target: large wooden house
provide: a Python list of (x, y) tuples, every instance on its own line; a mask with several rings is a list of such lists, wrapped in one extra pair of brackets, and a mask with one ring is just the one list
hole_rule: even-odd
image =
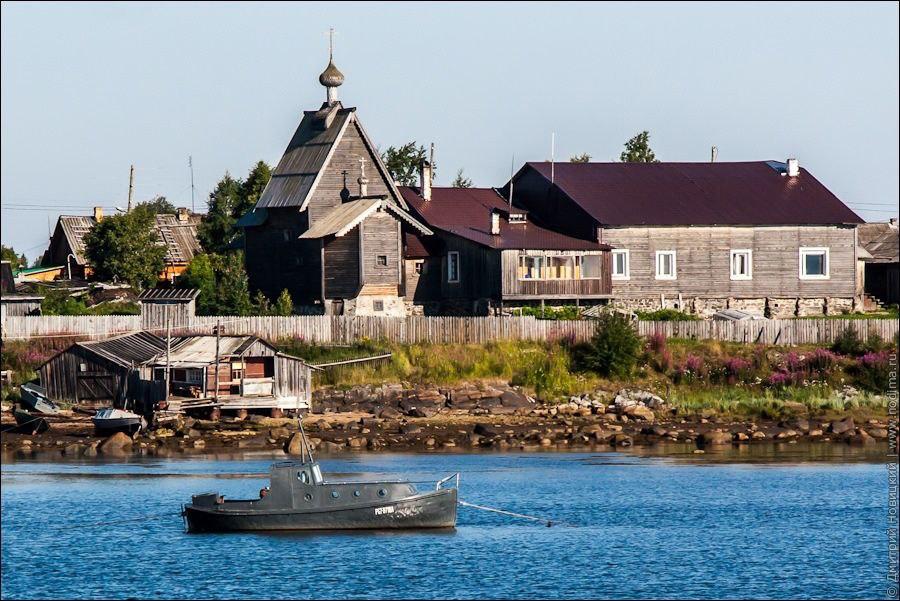
[[(863, 221), (793, 158), (784, 163), (775, 161), (724, 163), (527, 163), (512, 177), (513, 203), (550, 226), (580, 238), (589, 238), (612, 247), (611, 295), (616, 303), (635, 309), (677, 308), (705, 315), (726, 308), (738, 308), (774, 316), (808, 315), (848, 311), (857, 307), (861, 292), (856, 273), (859, 254), (856, 226)], [(509, 184), (502, 191), (509, 196)]]
[(345, 108), (337, 98), (337, 89), (343, 82), (343, 76), (331, 61), (318, 80), (326, 89), (326, 102), (316, 111), (306, 111), (254, 209), (238, 222), (245, 230), (245, 257), (250, 286), (273, 298), (286, 288), (297, 305), (316, 307), (325, 314), (366, 315), (404, 315), (403, 233), (408, 231), (427, 236), (432, 230), (413, 217), (361, 123), (354, 108)]

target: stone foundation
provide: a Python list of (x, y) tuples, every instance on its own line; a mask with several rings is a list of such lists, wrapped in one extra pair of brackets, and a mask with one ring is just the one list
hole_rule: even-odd
[(610, 304), (616, 308), (628, 311), (653, 311), (661, 309), (676, 309), (708, 319), (717, 312), (726, 309), (736, 309), (774, 319), (826, 315), (837, 315), (853, 311), (857, 306), (857, 299), (850, 297), (817, 297), (813, 298), (779, 297), (753, 298), (730, 298), (672, 297), (662, 296), (630, 299), (614, 299)]
[[(349, 299), (344, 302), (344, 315), (351, 316), (403, 317), (407, 315), (406, 304), (402, 298), (395, 296), (375, 296), (363, 295), (353, 299)], [(376, 310), (376, 302), (381, 304), (380, 310)]]

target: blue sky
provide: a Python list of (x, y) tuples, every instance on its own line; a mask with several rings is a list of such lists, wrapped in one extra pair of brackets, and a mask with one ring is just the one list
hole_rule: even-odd
[(898, 7), (897, 3), (772, 4), (343, 4), (330, 2), (309, 4), (2, 4), (2, 240), (33, 258), (46, 246), (48, 221), (60, 213), (88, 214), (91, 206), (122, 206), (127, 195), (129, 164), (136, 165), (136, 199), (164, 194), (177, 205), (191, 205), (188, 155), (194, 156), (197, 208), (226, 170), (241, 177), (257, 159), (277, 162), (304, 109), (318, 108), (325, 95), (316, 78), (327, 62), (327, 29), (337, 29), (335, 61), (347, 78), (339, 93), (344, 105), (355, 106), (374, 141), (383, 148), (412, 140), (436, 143), (437, 184), (448, 184), (459, 167), (480, 186), (502, 185), (512, 162), (549, 159), (551, 132), (555, 132), (558, 160), (586, 151), (598, 162), (617, 158), (625, 139), (646, 128), (659, 159), (674, 161), (705, 161), (716, 144), (720, 161), (783, 159), (791, 155), (868, 221), (898, 215)]

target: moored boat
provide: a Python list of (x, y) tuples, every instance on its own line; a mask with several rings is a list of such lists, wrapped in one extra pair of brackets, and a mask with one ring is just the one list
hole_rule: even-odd
[(140, 415), (125, 409), (119, 409), (111, 407), (99, 409), (92, 418), (95, 429), (99, 432), (109, 432), (120, 431), (132, 433), (142, 429), (147, 425), (146, 420)]
[(33, 382), (28, 382), (20, 386), (21, 403), (23, 407), (32, 412), (51, 415), (60, 413), (60, 407), (48, 397), (44, 388)]
[(16, 431), (30, 435), (39, 434), (47, 431), (50, 426), (48, 421), (40, 415), (35, 414), (23, 409), (17, 408), (13, 411), (16, 424)]
[(230, 500), (216, 492), (193, 495), (191, 503), (183, 506), (183, 514), (188, 532), (217, 532), (259, 530), (331, 530), (452, 528), (456, 525), (458, 473), (437, 481), (432, 490), (418, 491), (414, 483), (402, 480), (372, 481), (329, 480), (325, 478), (318, 463), (313, 459), (303, 434), (307, 460), (277, 462), (270, 467), (270, 485), (260, 491), (259, 498), (250, 500)]

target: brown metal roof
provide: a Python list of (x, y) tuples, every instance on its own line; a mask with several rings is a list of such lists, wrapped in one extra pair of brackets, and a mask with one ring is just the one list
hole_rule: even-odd
[[(590, 250), (598, 250), (610, 248), (597, 242), (572, 237), (540, 226), (530, 220), (523, 224), (510, 223), (508, 217), (509, 205), (493, 188), (432, 188), (432, 199), (426, 202), (415, 187), (400, 187), (400, 191), (409, 205), (428, 225), (491, 248), (502, 249)], [(492, 211), (500, 212), (500, 232), (497, 236), (490, 233)]]
[(873, 257), (871, 262), (880, 263), (893, 263), (900, 262), (900, 231), (896, 222), (881, 222), (879, 223), (866, 223), (858, 226), (858, 243)]
[(151, 288), (143, 291), (138, 297), (139, 302), (152, 301), (179, 301), (188, 302), (197, 298), (199, 294), (199, 289), (175, 288)]
[[(554, 185), (603, 225), (798, 225), (862, 223), (860, 218), (804, 168), (797, 177), (787, 177), (785, 164), (777, 161), (710, 163), (555, 163)], [(534, 170), (549, 181), (551, 176), (551, 164), (546, 162), (528, 162), (517, 175), (517, 179), (527, 170)]]

